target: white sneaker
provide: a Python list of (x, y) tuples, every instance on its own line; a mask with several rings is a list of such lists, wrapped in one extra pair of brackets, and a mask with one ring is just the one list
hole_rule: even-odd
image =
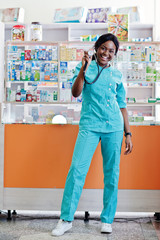
[(112, 233), (112, 228), (111, 224), (106, 223), (102, 223), (101, 228), (101, 233)]
[(67, 231), (72, 228), (72, 222), (62, 221), (64, 220), (60, 219), (55, 229), (53, 229), (51, 235), (54, 236), (61, 236), (62, 235)]

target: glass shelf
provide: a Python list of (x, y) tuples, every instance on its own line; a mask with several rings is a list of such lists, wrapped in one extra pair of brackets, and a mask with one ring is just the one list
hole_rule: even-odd
[(134, 103), (127, 103), (128, 106), (149, 106), (160, 105), (160, 102), (156, 102), (150, 103), (141, 102), (137, 103), (136, 102)]
[(56, 81), (46, 80), (36, 81), (32, 81), (28, 80), (30, 81), (25, 80), (22, 80), (18, 81), (5, 81), (8, 83), (17, 83), (15, 84), (20, 83), (35, 83), (39, 84), (43, 82), (44, 83), (58, 83)]
[(24, 104), (15, 102), (17, 103), (3, 103), (2, 106), (2, 123), (8, 124), (7, 123), (13, 124), (11, 123), (38, 124), (51, 124), (52, 122), (53, 117), (57, 115), (61, 115), (66, 118), (67, 123), (70, 124), (74, 123), (73, 124), (77, 123), (78, 124), (80, 118), (81, 104), (71, 103), (56, 103), (58, 102), (46, 104), (48, 103), (28, 103)]
[(16, 101), (12, 102), (4, 102), (4, 104), (22, 104), (20, 105), (26, 104), (24, 105), (29, 104), (34, 105), (34, 104), (38, 105), (36, 104), (40, 105), (51, 104), (49, 105), (60, 104), (60, 105), (63, 104), (61, 105), (66, 104), (72, 104), (70, 105), (75, 104), (80, 104), (80, 105), (83, 103), (79, 102), (60, 102), (56, 101), (50, 102), (25, 102), (27, 101), (23, 102), (17, 102), (19, 101), (15, 102)]
[[(8, 104), (6, 103), (15, 104), (45, 104), (43, 105), (48, 104), (55, 104), (53, 103), (60, 104), (82, 104), (82, 102), (72, 102), (68, 101), (68, 102), (61, 101), (45, 102), (36, 102), (32, 101), (34, 102), (20, 101), (15, 101), (11, 102), (7, 101), (3, 103)], [(160, 105), (160, 102), (149, 103), (147, 102), (142, 102), (136, 103), (136, 102), (134, 103), (127, 103), (127, 106), (132, 106), (136, 105), (135, 106), (139, 105), (146, 106), (144, 105), (149, 106), (156, 105)]]

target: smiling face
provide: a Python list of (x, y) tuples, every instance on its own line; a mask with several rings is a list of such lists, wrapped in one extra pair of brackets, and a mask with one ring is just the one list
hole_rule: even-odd
[(110, 41), (107, 41), (100, 45), (100, 47), (98, 48), (96, 53), (97, 57), (98, 64), (103, 67), (103, 66), (107, 65), (109, 61), (113, 60), (113, 59), (115, 55), (116, 50), (116, 46), (115, 46), (114, 42), (109, 40)]

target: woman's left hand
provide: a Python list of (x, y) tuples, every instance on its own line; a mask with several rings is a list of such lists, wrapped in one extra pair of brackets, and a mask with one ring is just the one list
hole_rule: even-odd
[(131, 136), (129, 135), (127, 135), (125, 140), (126, 150), (124, 153), (124, 155), (127, 155), (131, 153), (133, 148), (132, 139), (131, 141)]

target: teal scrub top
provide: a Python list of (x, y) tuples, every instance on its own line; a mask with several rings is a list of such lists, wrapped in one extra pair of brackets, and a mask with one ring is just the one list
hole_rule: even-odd
[[(126, 108), (126, 94), (124, 86), (122, 80), (122, 74), (119, 70), (115, 69), (111, 66), (108, 68), (103, 69), (98, 80), (94, 83), (90, 85), (84, 82), (82, 93), (82, 106), (79, 125), (79, 129), (81, 129), (93, 131), (106, 133), (124, 130), (124, 122), (122, 114), (119, 108)], [(92, 82), (96, 78), (98, 71), (97, 63), (93, 60), (87, 69), (85, 77), (88, 82)], [(72, 82), (74, 85), (74, 82), (77, 77), (82, 66), (82, 61), (76, 67), (74, 76)], [(99, 71), (103, 68), (99, 65)]]

